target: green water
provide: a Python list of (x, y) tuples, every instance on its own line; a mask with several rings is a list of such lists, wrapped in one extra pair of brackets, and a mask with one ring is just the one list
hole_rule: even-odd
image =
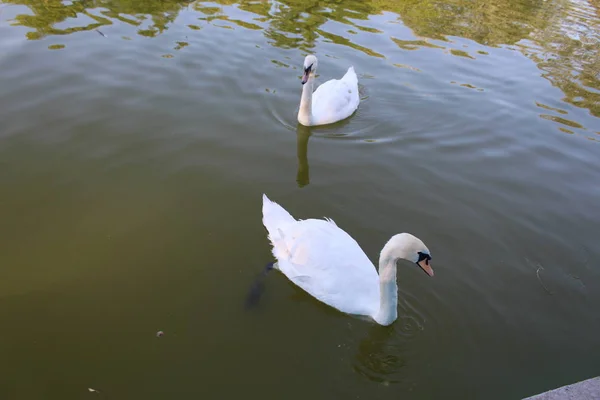
[[(189, 2), (146, 0), (97, 1), (0, 0), (0, 399), (325, 399), (517, 399), (600, 374), (600, 249), (597, 244), (600, 231), (600, 4), (596, 1), (426, 1), (253, 1)], [(423, 239), (433, 253), (434, 279), (407, 264), (399, 264), (399, 320), (386, 328), (342, 314), (314, 300), (275, 271), (267, 277), (265, 294), (256, 309), (246, 311), (242, 303), (255, 277), (272, 257), (261, 219), (262, 192), (300, 218), (329, 216), (356, 239), (373, 262), (389, 236), (406, 230)], [(342, 76), (350, 64), (357, 70), (362, 101), (356, 114), (344, 122), (308, 129), (297, 125), (302, 61), (309, 52), (319, 56), (318, 84)]]

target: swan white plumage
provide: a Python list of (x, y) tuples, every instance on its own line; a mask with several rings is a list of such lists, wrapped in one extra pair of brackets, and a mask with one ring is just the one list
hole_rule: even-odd
[(396, 262), (400, 259), (405, 259), (415, 263), (430, 276), (434, 274), (429, 262), (431, 258), (430, 252), (421, 240), (408, 233), (395, 234), (386, 244), (380, 253), (379, 266), (379, 276), (374, 266), (354, 239), (341, 229), (331, 219), (317, 220), (319, 219), (296, 220), (286, 210), (263, 194), (263, 223), (267, 230), (269, 239), (273, 247), (272, 252), (277, 260), (273, 267), (281, 272), (294, 283), (320, 301), (347, 314), (369, 316), (380, 325), (389, 325), (397, 319), (397, 303)]
[(308, 55), (304, 60), (302, 82), (303, 86), (299, 112), (298, 113), (298, 122), (306, 126), (311, 126), (329, 124), (342, 120), (350, 116), (357, 108), (360, 101), (358, 89), (358, 79), (353, 67), (349, 67), (346, 73), (340, 80), (334, 79), (328, 81), (319, 86), (313, 94), (314, 79), (318, 63), (317, 58), (313, 55)]

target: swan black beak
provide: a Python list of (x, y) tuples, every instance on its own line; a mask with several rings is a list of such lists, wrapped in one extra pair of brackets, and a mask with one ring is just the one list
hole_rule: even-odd
[(434, 275), (434, 272), (430, 265), (429, 266), (429, 261), (428, 259), (424, 259), (418, 262), (417, 261), (417, 265), (426, 273), (431, 277), (435, 276)]
[(304, 69), (304, 72), (302, 77), (302, 81), (301, 82), (303, 86), (308, 80), (311, 72), (312, 65), (310, 65), (310, 66)]

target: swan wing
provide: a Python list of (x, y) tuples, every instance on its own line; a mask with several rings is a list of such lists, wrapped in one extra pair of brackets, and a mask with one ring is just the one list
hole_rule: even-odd
[(312, 101), (312, 109), (313, 119), (316, 124), (323, 124), (332, 123), (349, 117), (358, 107), (360, 100), (358, 90), (358, 79), (353, 67), (350, 67), (344, 76), (340, 80), (335, 79), (329, 80), (318, 87), (313, 94)]
[(277, 252), (279, 269), (294, 283), (322, 302), (348, 314), (375, 315), (379, 308), (379, 277), (373, 265), (355, 240), (330, 220), (308, 219), (286, 225), (281, 231), (282, 237), (273, 253)]

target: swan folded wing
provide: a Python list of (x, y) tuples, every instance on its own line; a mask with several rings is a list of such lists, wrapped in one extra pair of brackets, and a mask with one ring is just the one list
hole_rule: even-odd
[(312, 113), (314, 118), (320, 122), (341, 120), (352, 114), (358, 106), (359, 101), (358, 86), (345, 76), (342, 80), (333, 79), (326, 82), (319, 86), (313, 94), (312, 103)]
[(333, 223), (328, 221), (311, 219), (297, 222), (289, 227), (284, 233), (284, 238), (280, 243), (285, 246), (288, 256), (286, 260), (279, 260), (279, 266), (282, 272), (293, 282), (319, 300), (346, 313), (368, 315), (372, 311), (373, 305), (378, 303), (378, 276), (373, 266), (356, 241)]

